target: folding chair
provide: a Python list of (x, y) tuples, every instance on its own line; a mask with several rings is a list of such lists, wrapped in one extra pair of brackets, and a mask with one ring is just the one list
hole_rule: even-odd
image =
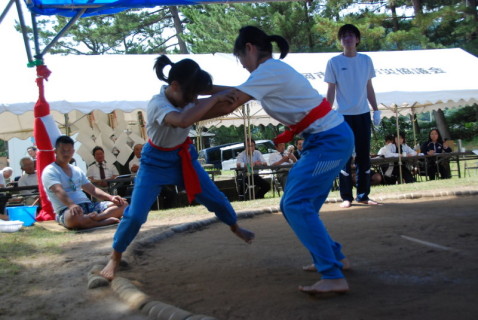
[(470, 171), (471, 170), (475, 170), (475, 174), (478, 169), (478, 162), (475, 163), (471, 165), (470, 164), (469, 166), (467, 161), (465, 161), (464, 171), (464, 175), (466, 178), (467, 169), (468, 171), (468, 176), (471, 176)]

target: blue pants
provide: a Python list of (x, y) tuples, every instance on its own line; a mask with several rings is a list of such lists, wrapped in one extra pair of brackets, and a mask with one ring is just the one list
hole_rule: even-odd
[[(356, 184), (357, 192), (356, 201), (365, 201), (369, 200), (370, 186), (370, 147), (371, 123), (370, 112), (359, 115), (344, 115), (344, 119), (348, 123), (354, 134), (355, 144), (355, 148)], [(351, 168), (353, 159), (351, 157), (343, 169), (339, 177), (339, 181), (340, 193), (342, 200), (353, 201), (353, 191), (352, 170)]]
[(344, 277), (341, 271), (342, 266), (340, 262), (344, 257), (341, 251), (341, 245), (333, 240), (329, 235), (319, 216), (320, 209), (327, 197), (333, 182), (351, 155), (353, 148), (353, 134), (346, 122), (327, 131), (309, 135), (303, 135), (305, 139), (301, 158), (290, 170), (281, 202), (281, 209), (287, 221), (301, 242), (311, 253), (315, 266), (324, 279), (335, 279)]
[[(142, 224), (146, 222), (147, 216), (153, 203), (164, 185), (173, 185), (184, 186), (180, 157), (177, 150), (171, 151), (161, 151), (146, 143), (143, 148), (140, 160), (140, 169), (136, 177), (130, 205), (126, 208), (122, 219), (114, 236), (113, 249), (119, 252), (124, 252), (128, 246), (136, 236)], [(194, 167), (198, 175), (201, 187), (201, 193), (196, 195), (195, 200), (199, 203), (205, 205), (208, 210), (215, 213), (218, 218), (227, 225), (234, 225), (237, 220), (236, 214), (230, 203), (223, 193), (222, 194), (201, 166), (197, 160), (197, 152), (191, 144), (190, 151)]]

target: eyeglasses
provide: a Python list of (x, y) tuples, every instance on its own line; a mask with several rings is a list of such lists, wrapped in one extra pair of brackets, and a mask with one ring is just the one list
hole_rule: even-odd
[(76, 185), (75, 184), (71, 178), (69, 179), (70, 185), (70, 189), (71, 187), (72, 191), (76, 191), (77, 189)]

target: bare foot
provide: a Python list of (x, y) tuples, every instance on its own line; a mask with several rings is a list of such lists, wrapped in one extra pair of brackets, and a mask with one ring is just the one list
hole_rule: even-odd
[(236, 224), (232, 226), (230, 226), (231, 230), (236, 236), (245, 241), (245, 242), (250, 244), (255, 237), (255, 234), (252, 232), (246, 229), (240, 227)]
[(341, 209), (342, 208), (350, 208), (351, 206), (351, 201), (345, 200), (340, 204)]
[(345, 278), (338, 279), (323, 279), (317, 282), (311, 286), (299, 286), (299, 291), (313, 295), (334, 294), (341, 294), (345, 293), (349, 291), (349, 287), (347, 282)]
[[(351, 269), (351, 265), (349, 259), (347, 258), (345, 258), (340, 261), (342, 264), (342, 270), (349, 270)], [(315, 264), (310, 264), (302, 267), (302, 270), (308, 272), (317, 272), (317, 270), (315, 266)]]
[(358, 201), (358, 203), (370, 205), (372, 206), (381, 205), (380, 203), (370, 199), (368, 200), (362, 201)]
[(339, 262), (341, 262), (343, 266), (342, 265), (342, 270), (349, 270), (351, 269), (351, 265), (350, 260), (346, 257)]
[(111, 256), (106, 266), (100, 271), (100, 275), (109, 280), (113, 280), (118, 269), (121, 261), (121, 258), (122, 254), (118, 252), (114, 251)]

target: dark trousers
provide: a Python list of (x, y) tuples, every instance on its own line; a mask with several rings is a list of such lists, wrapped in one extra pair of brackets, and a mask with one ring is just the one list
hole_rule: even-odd
[(430, 180), (435, 180), (435, 179), (437, 175), (437, 168), (441, 179), (447, 179), (451, 178), (451, 173), (449, 161), (448, 159), (443, 159), (437, 160), (437, 159), (433, 157), (434, 158), (429, 158), (427, 161), (428, 165), (427, 169), (428, 175)]
[[(370, 113), (369, 112), (359, 115), (344, 115), (344, 118), (354, 133), (355, 145), (355, 151), (356, 181), (357, 194), (356, 201), (365, 201), (369, 200), (368, 196), (370, 192), (370, 148), (371, 122)], [(350, 158), (341, 172), (339, 178), (341, 200), (353, 201), (353, 191), (352, 168), (352, 164), (353, 158)]]
[[(270, 190), (270, 184), (264, 179), (257, 174), (254, 174), (253, 177), (255, 187), (254, 188), (255, 194), (255, 198), (258, 199), (264, 198), (265, 194)], [(244, 199), (248, 199), (249, 195), (248, 189), (248, 185), (247, 177), (241, 173), (236, 177), (239, 190), (238, 189), (239, 193), (240, 196), (244, 196)]]

